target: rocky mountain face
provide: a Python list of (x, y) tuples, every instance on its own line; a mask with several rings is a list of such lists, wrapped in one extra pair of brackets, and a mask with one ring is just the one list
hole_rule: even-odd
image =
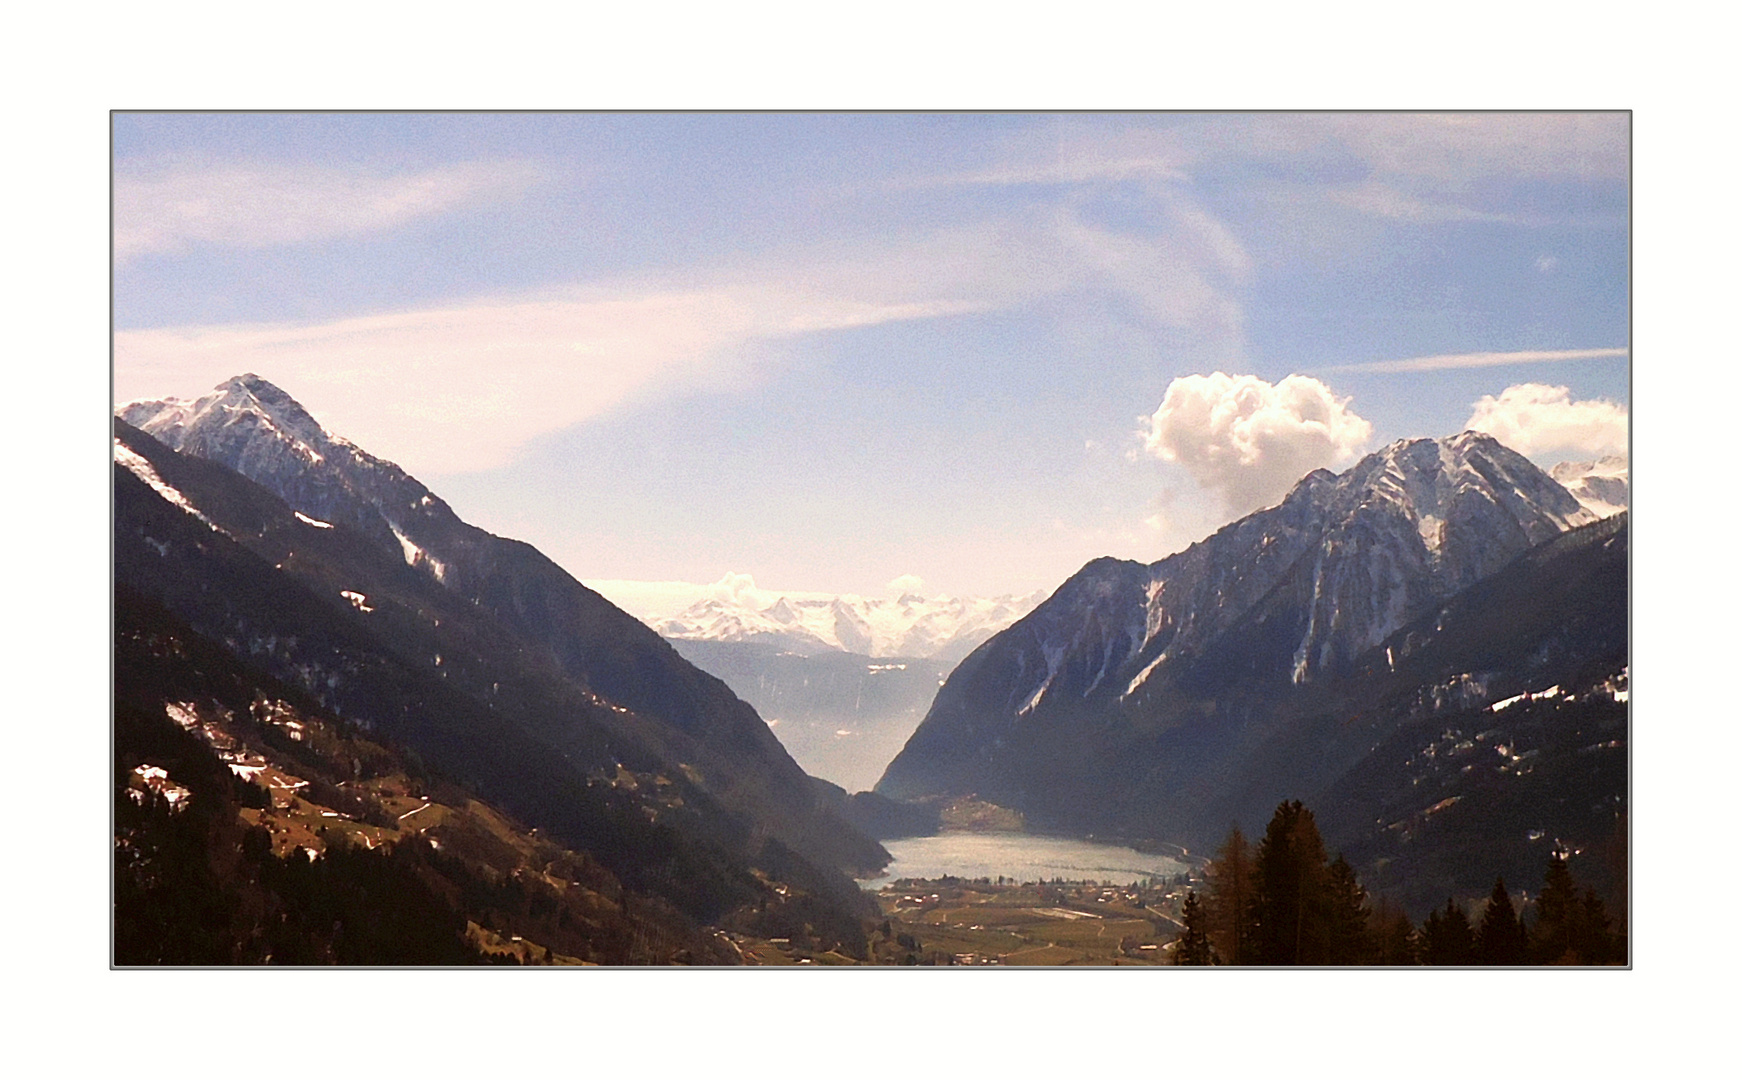
[[(1232, 524), (1187, 550), (1151, 565), (1108, 559), (1092, 561), (1037, 609), (975, 651), (950, 675), (924, 721), (878, 784), (876, 792), (900, 800), (976, 795), (1023, 812), (1034, 826), (1198, 842), (1218, 840), (1235, 814), (1258, 826), (1275, 802), (1323, 791), (1377, 744), (1377, 734), (1351, 716), (1391, 725), (1415, 716), (1423, 695), (1441, 694), (1440, 706), (1480, 704), (1556, 634), (1553, 616), (1507, 657), (1474, 658), (1439, 691), (1398, 670), (1399, 634), (1533, 552), (1596, 519), (1565, 487), (1489, 436), (1468, 432), (1447, 439), (1401, 441), (1369, 456), (1341, 475), (1311, 473), (1279, 504)], [(1618, 651), (1611, 634), (1562, 644), (1612, 674), (1625, 664), (1625, 579), (1619, 597), (1610, 589), (1604, 616), (1621, 629)], [(1553, 614), (1568, 596), (1532, 600)], [(1310, 729), (1318, 742), (1290, 741)]]
[[(860, 903), (855, 887), (840, 872), (876, 869), (888, 856), (840, 818), (754, 712), (721, 682), (690, 665), (652, 631), (578, 583), (530, 546), (472, 528), (412, 477), (324, 430), (281, 391), (255, 376), (242, 376), (196, 402), (135, 403), (122, 410), (117, 432), (117, 576), (232, 648), (262, 657), (274, 676), (308, 688), (348, 719), (390, 731), (458, 776), (522, 801), (510, 809), (549, 829), (568, 792), (615, 780), (619, 767), (671, 798), (659, 815), (696, 842), (695, 861), (739, 865), (726, 878), (779, 864), (788, 878), (810, 876), (842, 911)], [(573, 831), (617, 843), (603, 824), (575, 821)], [(134, 420), (161, 433), (179, 453), (129, 426)], [(739, 894), (722, 885), (721, 904)]]

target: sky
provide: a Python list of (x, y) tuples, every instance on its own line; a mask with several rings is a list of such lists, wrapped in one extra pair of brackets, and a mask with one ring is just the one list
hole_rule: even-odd
[(1311, 468), (1341, 469), (1389, 441), (1482, 428), (1545, 466), (1628, 450), (1630, 132), (1626, 114), (920, 114), (904, 113), (116, 114), (113, 118), (114, 375), (116, 400), (195, 396), (246, 370), (278, 383), (331, 430), (408, 469), (475, 525), (532, 542), (583, 580), (712, 582), (746, 573), (762, 588), (880, 595), (892, 589), (993, 596), (1053, 587), (1095, 556), (1156, 560), (1279, 498)]

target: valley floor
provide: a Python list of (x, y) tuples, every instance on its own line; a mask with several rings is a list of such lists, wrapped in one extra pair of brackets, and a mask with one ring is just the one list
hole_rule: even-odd
[[(906, 878), (886, 886), (875, 895), (884, 920), (869, 931), (871, 962), (880, 965), (923, 966), (1113, 966), (1169, 964), (1186, 886), (1105, 886), (1092, 883), (1004, 884), (986, 880)], [(777, 941), (769, 944), (780, 955), (767, 957), (765, 944), (752, 963), (852, 963), (834, 955), (814, 956)]]

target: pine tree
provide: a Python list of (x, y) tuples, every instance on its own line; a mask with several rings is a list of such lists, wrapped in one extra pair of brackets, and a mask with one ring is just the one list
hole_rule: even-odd
[(1476, 934), (1476, 963), (1484, 965), (1509, 966), (1523, 965), (1527, 960), (1525, 932), (1508, 894), (1503, 880), (1498, 877)]
[(1368, 962), (1370, 956), (1367, 929), (1370, 913), (1366, 893), (1360, 884), (1353, 868), (1340, 853), (1328, 868), (1326, 884), (1326, 938), (1327, 950), (1324, 962), (1333, 965), (1356, 965)]
[(1530, 959), (1534, 964), (1581, 963), (1577, 953), (1575, 939), (1581, 915), (1578, 893), (1567, 865), (1565, 852), (1558, 848), (1551, 854), (1543, 890), (1536, 904), (1538, 915), (1530, 935)]
[(1323, 845), (1312, 814), (1299, 801), (1280, 803), (1261, 841), (1255, 865), (1256, 962), (1269, 965), (1320, 964), (1329, 962), (1328, 923), (1328, 878)]
[(1250, 847), (1236, 824), (1207, 870), (1209, 892), (1205, 901), (1206, 925), (1213, 949), (1223, 964), (1246, 964), (1254, 962), (1253, 952), (1252, 917), (1254, 893), (1254, 871)]
[(1443, 912), (1431, 912), (1424, 926), (1422, 936), (1423, 960), (1425, 964), (1439, 966), (1464, 966), (1474, 962), (1474, 937), (1467, 916), (1449, 897)]
[(1610, 930), (1611, 922), (1603, 902), (1594, 890), (1587, 888), (1579, 908), (1574, 930), (1574, 948), (1581, 963), (1595, 965), (1625, 962), (1624, 946)]
[(1368, 936), (1370, 941), (1369, 954), (1374, 963), (1385, 966), (1409, 966), (1421, 963), (1420, 953), (1420, 937), (1403, 908), (1394, 901), (1382, 898), (1374, 906)]
[(1206, 966), (1214, 962), (1209, 936), (1205, 928), (1206, 914), (1195, 892), (1188, 890), (1182, 913), (1184, 928), (1176, 940), (1173, 958), (1174, 965)]

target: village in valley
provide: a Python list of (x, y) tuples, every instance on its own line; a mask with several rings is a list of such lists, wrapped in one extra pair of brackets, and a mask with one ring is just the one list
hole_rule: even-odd
[[(1171, 964), (1174, 942), (1183, 927), (1179, 918), (1188, 888), (1203, 893), (1202, 879), (1185, 873), (1170, 879), (1151, 878), (1124, 885), (1086, 881), (1019, 882), (1002, 878), (900, 879), (874, 894), (883, 918), (869, 934), (870, 964), (906, 966), (1114, 966)], [(805, 948), (804, 943), (778, 937), (768, 941), (739, 941), (743, 957), (752, 965), (859, 964), (867, 961)]]

